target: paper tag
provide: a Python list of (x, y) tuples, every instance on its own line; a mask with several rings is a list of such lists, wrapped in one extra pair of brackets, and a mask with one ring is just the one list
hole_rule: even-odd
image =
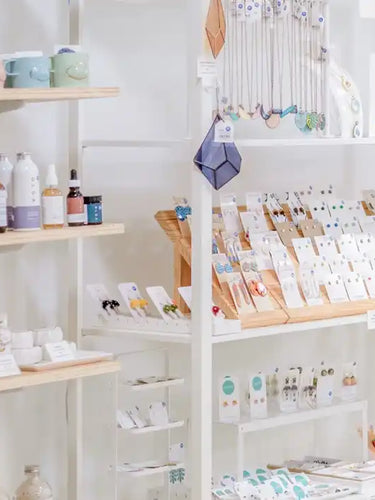
[(337, 274), (333, 274), (325, 278), (325, 285), (329, 299), (331, 303), (347, 302), (349, 300), (343, 280), (341, 276)]
[(238, 378), (230, 376), (226, 376), (219, 380), (219, 384), (218, 388), (219, 394), (219, 415), (220, 421), (238, 421), (240, 418), (240, 406), (239, 383)]
[(306, 261), (311, 258), (315, 259), (316, 255), (310, 238), (298, 238), (296, 239), (292, 238), (292, 244), (294, 248), (298, 261), (301, 262)]
[(367, 312), (367, 325), (369, 330), (375, 330), (375, 310), (371, 310)]
[(344, 277), (344, 281), (345, 287), (347, 291), (349, 297), (351, 301), (362, 300), (367, 300), (368, 298), (365, 285), (361, 275), (355, 272), (353, 272)]
[(267, 405), (266, 382), (265, 375), (260, 373), (249, 378), (250, 411), (251, 418), (267, 418)]
[(4, 377), (18, 375), (21, 373), (19, 368), (15, 360), (13, 355), (9, 354), (1, 354), (0, 357), (0, 377)]
[(217, 66), (215, 61), (211, 60), (207, 60), (200, 58), (199, 57), (197, 64), (197, 74), (198, 78), (215, 77), (217, 76)]
[(62, 341), (63, 342), (50, 343), (44, 344), (44, 353), (47, 361), (55, 362), (59, 362), (68, 361), (74, 360), (75, 357), (70, 347), (68, 342)]
[(234, 141), (234, 127), (232, 123), (228, 121), (220, 120), (215, 126), (215, 133), (214, 140), (215, 142), (224, 143), (233, 143)]
[(128, 283), (121, 283), (117, 286), (122, 296), (129, 311), (135, 320), (140, 320), (144, 319), (147, 315), (148, 310), (147, 309), (148, 303), (141, 294), (136, 283), (132, 282)]
[(315, 237), (315, 241), (318, 251), (319, 255), (328, 258), (334, 258), (337, 256), (338, 252), (335, 241), (333, 237), (329, 235), (322, 235), (324, 236), (319, 236)]

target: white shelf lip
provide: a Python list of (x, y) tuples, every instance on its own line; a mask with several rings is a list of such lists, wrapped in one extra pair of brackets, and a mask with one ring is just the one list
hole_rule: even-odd
[(92, 327), (83, 329), (83, 335), (89, 335), (111, 337), (123, 337), (126, 335), (135, 335), (142, 339), (166, 342), (187, 344), (191, 343), (191, 333), (167, 332), (145, 331), (140, 330), (124, 329), (117, 328), (95, 327)]
[(213, 344), (244, 340), (257, 338), (295, 332), (299, 332), (315, 330), (319, 330), (325, 328), (344, 326), (356, 324), (363, 324), (367, 323), (367, 314), (360, 314), (362, 315), (347, 316), (343, 317), (320, 320), (298, 323), (287, 323), (273, 326), (248, 329), (244, 329), (241, 333), (213, 336), (212, 341)]
[(280, 147), (313, 146), (343, 146), (366, 145), (375, 145), (375, 137), (365, 137), (356, 139), (352, 138), (326, 137), (327, 138), (296, 139), (298, 138), (282, 139), (237, 139), (235, 142), (238, 147), (269, 147), (273, 146)]
[(129, 384), (125, 384), (124, 387), (133, 392), (141, 392), (145, 391), (150, 390), (160, 389), (184, 384), (185, 380), (184, 378), (175, 378), (170, 380), (152, 383), (146, 384), (137, 384), (133, 385)]
[(315, 409), (298, 411), (293, 413), (282, 413), (270, 418), (247, 421), (231, 422), (217, 422), (218, 424), (234, 426), (242, 433), (247, 433), (265, 430), (273, 428), (311, 421), (321, 419), (340, 414), (345, 413), (361, 412), (367, 410), (368, 402), (365, 400), (362, 401), (346, 402), (341, 402), (324, 407)]
[(122, 475), (127, 475), (133, 477), (141, 477), (154, 475), (163, 473), (168, 472), (175, 469), (180, 469), (185, 467), (184, 463), (175, 463), (177, 464), (163, 466), (132, 471), (127, 471), (121, 470), (121, 465), (117, 466), (117, 471)]
[(100, 139), (94, 140), (86, 140), (82, 142), (82, 147), (85, 148), (158, 148), (171, 148), (176, 146), (180, 146), (189, 145), (191, 142), (191, 138), (183, 138), (181, 139), (152, 139), (118, 140), (104, 140)]
[(175, 421), (162, 426), (147, 426), (143, 428), (125, 429), (123, 429), (119, 428), (119, 431), (127, 432), (127, 433), (136, 435), (143, 434), (151, 433), (155, 432), (159, 432), (183, 427), (186, 423), (183, 421)]

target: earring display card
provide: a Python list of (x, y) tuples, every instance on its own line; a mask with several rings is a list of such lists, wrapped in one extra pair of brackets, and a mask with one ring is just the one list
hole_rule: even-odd
[(279, 408), (279, 378), (278, 373), (279, 371), (277, 367), (273, 372), (274, 373), (266, 375), (266, 383), (267, 399), (269, 407), (275, 410)]
[(365, 300), (369, 299), (367, 294), (365, 285), (362, 276), (358, 273), (353, 272), (344, 277), (344, 282), (347, 293), (351, 301)]
[(242, 230), (242, 226), (239, 215), (237, 206), (236, 195), (234, 194), (226, 194), (220, 196), (220, 200), (221, 210), (225, 226), (225, 230), (230, 233), (240, 233)]
[(146, 318), (147, 314), (147, 310), (148, 302), (142, 296), (138, 288), (136, 283), (131, 282), (129, 283), (119, 283), (118, 287), (122, 297), (127, 307), (134, 319), (139, 320)]
[(109, 301), (109, 293), (106, 287), (102, 284), (87, 284), (87, 290), (92, 298), (96, 303), (98, 307), (98, 311), (105, 317), (110, 317), (116, 315), (115, 311), (109, 307), (104, 309), (102, 304), (106, 301)]
[(278, 277), (281, 282), (280, 274), (284, 273), (288, 273), (288, 276), (295, 271), (293, 263), (287, 250), (284, 246), (283, 248), (278, 248), (271, 251), (271, 255), (273, 266)]
[(300, 265), (300, 272), (304, 270), (313, 270), (317, 281), (318, 281), (319, 285), (324, 285), (326, 277), (331, 275), (331, 270), (328, 261), (325, 257), (318, 256), (306, 262), (302, 262)]
[(359, 274), (363, 277), (364, 276), (370, 275), (373, 271), (371, 264), (369, 260), (365, 258), (362, 259), (351, 261), (351, 265), (354, 272)]
[(232, 376), (226, 376), (219, 380), (219, 417), (220, 421), (225, 422), (237, 421), (240, 419), (239, 386), (239, 382), (237, 378)]
[(274, 222), (275, 228), (278, 233), (281, 240), (283, 244), (284, 245), (288, 247), (292, 246), (292, 240), (300, 238), (297, 228), (292, 222), (287, 221), (285, 222)]
[(331, 303), (349, 302), (349, 300), (343, 280), (341, 276), (337, 274), (333, 274), (325, 278), (325, 285), (328, 296)]
[(246, 195), (246, 203), (247, 211), (250, 212), (254, 212), (264, 217), (263, 204), (263, 198), (262, 193), (256, 192), (247, 192)]
[(319, 220), (323, 225), (326, 221), (331, 219), (331, 215), (330, 215), (327, 202), (321, 199), (311, 199), (310, 201), (309, 199), (308, 207), (310, 211), (312, 218)]
[(337, 239), (337, 243), (341, 254), (345, 256), (349, 260), (354, 260), (362, 257), (359, 252), (357, 245), (356, 240), (353, 234), (343, 234)]
[(341, 222), (339, 218), (327, 218), (327, 219), (323, 224), (323, 228), (324, 232), (326, 235), (330, 235), (335, 238), (336, 238), (340, 237), (343, 233), (342, 227), (341, 226)]
[(239, 262), (237, 252), (241, 251), (242, 247), (238, 232), (230, 233), (225, 231), (221, 233), (221, 236), (224, 244), (225, 252), (231, 264), (235, 264)]
[(287, 202), (291, 216), (292, 216), (293, 223), (297, 226), (299, 226), (301, 222), (305, 220), (307, 216), (306, 217), (306, 212), (301, 201), (300, 201), (298, 197), (296, 197), (294, 193), (289, 193), (289, 198)]
[(242, 274), (246, 283), (248, 289), (258, 312), (270, 311), (274, 309), (268, 293), (267, 287), (265, 285), (259, 272), (257, 272), (258, 268), (257, 263), (252, 251), (243, 251), (238, 254), (239, 256)]
[(354, 362), (349, 362), (344, 364), (343, 367), (342, 392), (341, 396), (344, 401), (352, 401), (356, 400), (358, 396), (358, 391), (357, 368), (357, 364), (354, 360)]
[(191, 223), (191, 216), (192, 212), (191, 207), (187, 199), (183, 197), (174, 197), (173, 199), (174, 203), (174, 207), (181, 232), (185, 237), (191, 237), (191, 231), (190, 227)]
[(266, 380), (264, 374), (259, 373), (259, 374), (251, 376), (249, 379), (250, 410), (251, 418), (257, 419), (258, 418), (267, 418), (267, 401)]
[(263, 258), (263, 263), (264, 269), (273, 269), (272, 261), (270, 255), (270, 251), (277, 248), (284, 248), (282, 243), (277, 232), (275, 231), (268, 231), (264, 233), (259, 233), (250, 235), (250, 241), (252, 249), (256, 250)]
[(299, 376), (300, 378), (299, 369), (292, 369), (287, 372), (281, 375), (279, 380), (280, 394), (280, 411), (283, 412), (287, 412), (287, 413), (296, 411), (298, 408)]
[(214, 270), (220, 284), (227, 283), (229, 274), (233, 273), (233, 268), (229, 261), (228, 257), (224, 254), (214, 254), (212, 257)]
[(323, 235), (324, 233), (322, 224), (316, 219), (306, 219), (300, 222), (300, 228), (304, 237), (308, 237), (312, 238)]
[(125, 411), (117, 410), (117, 425), (119, 428), (128, 430), (131, 429), (138, 427), (129, 415), (128, 411)]
[(299, 408), (304, 409), (312, 409), (316, 408), (317, 404), (317, 391), (316, 387), (314, 383), (315, 373), (315, 369), (312, 367), (304, 367), (300, 376)]
[(362, 234), (356, 234), (355, 237), (356, 243), (361, 257), (365, 257), (369, 258), (371, 254), (372, 255), (375, 254), (375, 238), (373, 234), (369, 233), (364, 233)]
[(281, 288), (286, 305), (289, 309), (304, 307), (304, 302), (300, 294), (296, 277), (294, 273), (288, 272), (284, 272), (279, 276)]
[(256, 312), (252, 302), (251, 298), (241, 274), (238, 272), (234, 272), (228, 276), (228, 283), (233, 300), (237, 311), (239, 315), (243, 315)]
[(292, 240), (292, 244), (296, 254), (297, 258), (300, 263), (316, 257), (316, 254), (312, 242), (311, 238), (299, 238)]
[(372, 272), (372, 273), (365, 276), (363, 276), (364, 281), (367, 291), (368, 294), (371, 299), (375, 299), (375, 272)]
[(225, 229), (223, 217), (221, 213), (213, 213), (212, 218), (213, 230), (214, 232), (218, 232), (225, 231)]
[(153, 403), (149, 405), (149, 420), (151, 425), (156, 426), (163, 426), (168, 425), (169, 421), (168, 411), (167, 408), (167, 404), (163, 401), (159, 401)]
[(300, 281), (302, 290), (306, 301), (309, 306), (319, 305), (323, 305), (323, 300), (321, 292), (318, 281), (316, 277), (313, 269), (308, 270), (304, 270), (300, 269)]
[(172, 320), (182, 319), (184, 318), (183, 314), (179, 311), (177, 307), (169, 296), (164, 288), (159, 286), (145, 288), (147, 292), (161, 316), (166, 322), (170, 322)]
[(138, 406), (135, 406), (126, 411), (135, 424), (137, 428), (143, 428), (147, 425), (145, 421), (141, 416), (140, 414), (140, 410)]
[(373, 216), (368, 216), (361, 221), (361, 226), (363, 233), (369, 233), (373, 235), (375, 235), (375, 217)]
[(327, 406), (331, 405), (333, 401), (334, 395), (334, 372), (333, 368), (329, 368), (322, 365), (318, 370), (316, 378), (317, 380), (317, 407)]
[(249, 235), (253, 233), (262, 233), (268, 231), (268, 226), (267, 221), (262, 214), (259, 214), (254, 211), (252, 212), (240, 212), (240, 216), (241, 220), (245, 233), (247, 239), (249, 240)]
[(365, 201), (367, 205), (371, 210), (375, 211), (375, 190), (364, 190), (363, 192), (363, 196)]
[(287, 221), (286, 215), (284, 210), (274, 193), (267, 193), (267, 197), (266, 204), (269, 214), (273, 223), (282, 223)]
[(353, 220), (347, 221), (342, 220), (341, 222), (341, 226), (344, 234), (352, 234), (361, 233), (362, 231), (361, 225), (360, 225), (359, 221)]
[(349, 264), (349, 262), (345, 256), (341, 254), (338, 254), (336, 258), (328, 260), (331, 270), (333, 274), (339, 274), (342, 276), (344, 276), (351, 272)]
[(306, 188), (295, 191), (295, 193), (306, 207), (308, 207), (311, 201), (315, 199), (316, 195), (312, 186), (311, 185)]
[(315, 241), (316, 245), (319, 255), (325, 257), (329, 259), (332, 258), (336, 258), (338, 255), (338, 250), (335, 241), (333, 237), (328, 235), (322, 235), (324, 236), (319, 236), (315, 237)]

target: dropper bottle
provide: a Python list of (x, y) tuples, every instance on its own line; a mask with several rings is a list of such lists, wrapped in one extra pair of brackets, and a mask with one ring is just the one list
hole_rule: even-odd
[(84, 198), (80, 190), (80, 181), (78, 178), (76, 169), (72, 169), (69, 184), (69, 192), (67, 198), (67, 218), (69, 226), (83, 226), (85, 221), (84, 208)]

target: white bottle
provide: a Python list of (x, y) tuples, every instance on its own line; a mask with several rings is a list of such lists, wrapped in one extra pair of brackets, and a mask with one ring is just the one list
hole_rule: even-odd
[(64, 200), (62, 192), (58, 188), (58, 178), (57, 178), (55, 165), (49, 165), (46, 180), (46, 187), (42, 194), (42, 209), (43, 229), (53, 229), (62, 228), (64, 224)]
[(17, 155), (17, 162), (13, 171), (13, 190), (14, 220), (14, 229), (19, 231), (24, 230), (36, 230), (40, 229), (40, 197), (39, 174), (38, 168), (32, 160), (30, 153), (21, 153)]
[(12, 229), (14, 220), (13, 207), (13, 187), (12, 182), (13, 166), (9, 160), (6, 154), (0, 152), (0, 183), (5, 187), (7, 194), (7, 223), (8, 229)]

